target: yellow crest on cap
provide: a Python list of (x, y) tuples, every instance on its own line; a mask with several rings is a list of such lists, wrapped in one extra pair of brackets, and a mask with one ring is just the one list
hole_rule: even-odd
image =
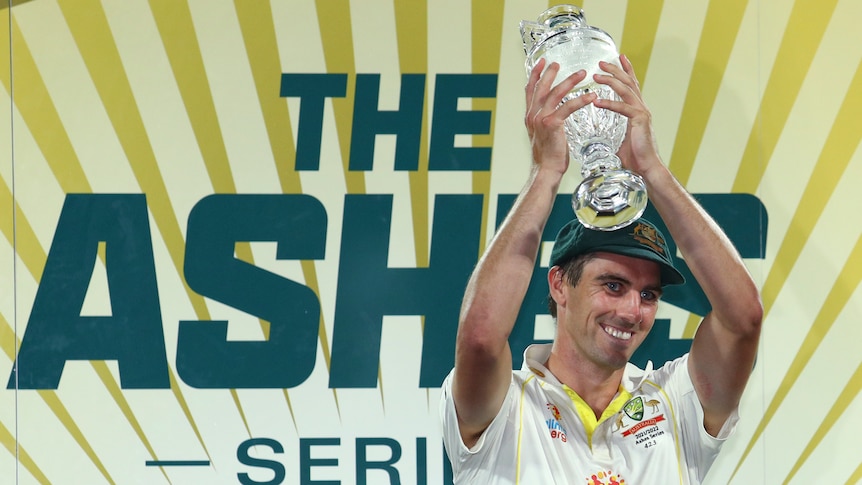
[(638, 223), (634, 228), (632, 234), (635, 240), (642, 244), (647, 245), (655, 251), (665, 257), (665, 241), (659, 234), (655, 228), (643, 223)]

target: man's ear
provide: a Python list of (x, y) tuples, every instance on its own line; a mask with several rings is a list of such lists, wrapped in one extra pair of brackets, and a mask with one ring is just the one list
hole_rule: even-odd
[(557, 306), (563, 305), (565, 302), (566, 295), (564, 291), (565, 281), (565, 274), (561, 267), (557, 266), (554, 266), (549, 269), (547, 279), (548, 279), (549, 293), (551, 298), (556, 302)]

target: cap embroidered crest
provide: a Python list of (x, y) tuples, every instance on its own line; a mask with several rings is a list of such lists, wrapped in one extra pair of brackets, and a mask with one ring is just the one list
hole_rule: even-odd
[(640, 222), (633, 228), (633, 233), (634, 239), (642, 244), (646, 245), (663, 256), (665, 256), (664, 248), (666, 244), (663, 238), (654, 227), (653, 227)]

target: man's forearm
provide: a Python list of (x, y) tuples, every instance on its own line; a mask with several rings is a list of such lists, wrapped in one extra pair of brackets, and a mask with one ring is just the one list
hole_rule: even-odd
[(534, 167), (531, 175), (506, 218), (481, 259), (469, 281), (462, 310), (462, 331), (469, 331), (464, 326), (474, 326), (486, 338), (505, 341), (513, 326), (531, 278), (541, 241), (541, 237), (555, 199), (561, 175)]
[(662, 217), (688, 266), (709, 300), (718, 318), (724, 325), (739, 326), (730, 330), (742, 332), (757, 330), (751, 326), (759, 326), (762, 311), (757, 287), (735, 248), (721, 229), (676, 179), (664, 165), (654, 167), (646, 177), (650, 199)]

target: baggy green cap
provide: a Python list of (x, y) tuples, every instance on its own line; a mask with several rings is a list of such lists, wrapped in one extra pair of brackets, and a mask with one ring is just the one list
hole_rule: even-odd
[(558, 232), (550, 258), (550, 267), (559, 266), (579, 255), (594, 252), (607, 252), (654, 261), (660, 265), (662, 286), (683, 284), (686, 280), (673, 264), (673, 258), (662, 232), (652, 223), (643, 217), (628, 226), (611, 231), (594, 230), (586, 228), (576, 219), (569, 222)]

